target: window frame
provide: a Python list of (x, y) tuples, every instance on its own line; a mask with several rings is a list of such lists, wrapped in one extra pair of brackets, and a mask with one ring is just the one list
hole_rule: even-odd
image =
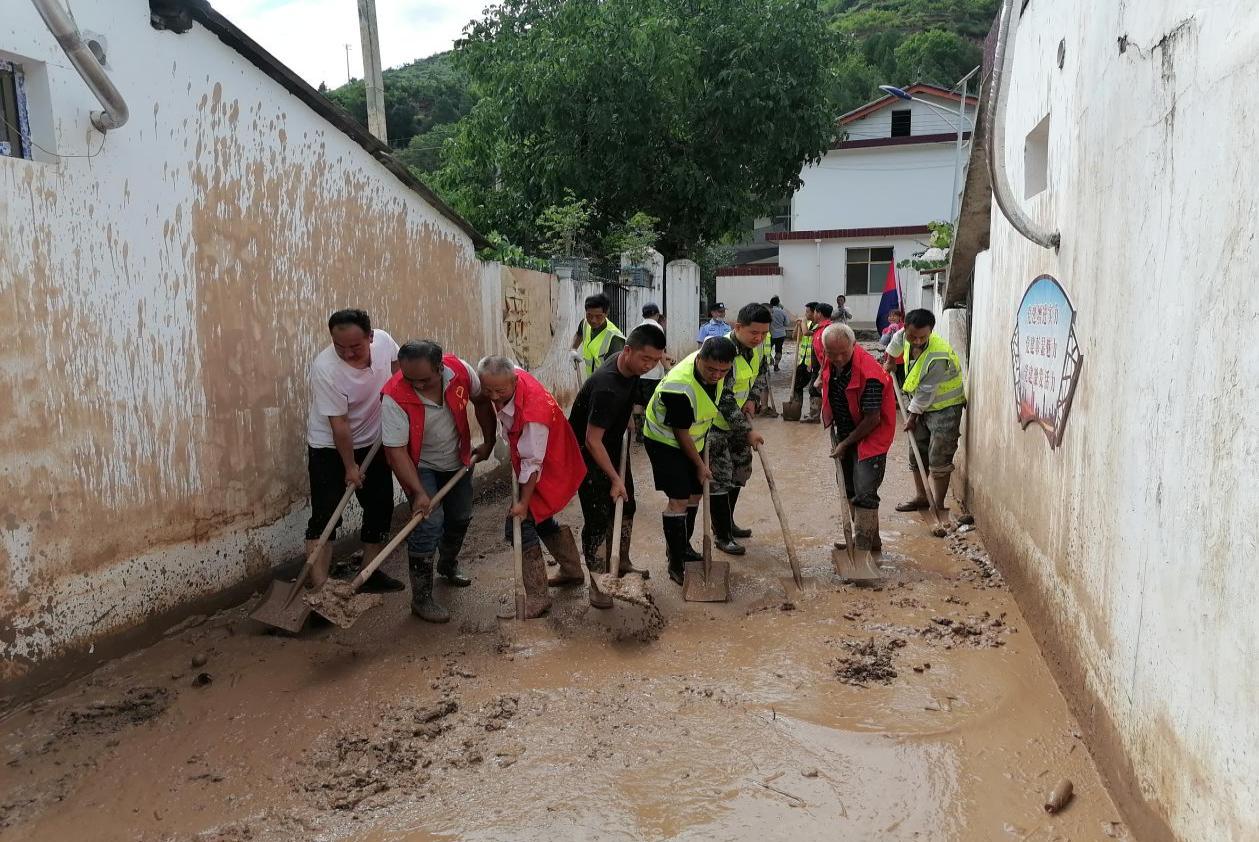
[[(882, 295), (888, 267), (895, 265), (895, 246), (865, 246), (845, 248), (845, 296)], [(865, 289), (853, 288), (855, 267), (864, 267), (860, 271), (865, 277)], [(874, 252), (880, 253), (876, 260)], [(876, 271), (872, 267), (879, 267)]]
[[(5, 119), (5, 124), (0, 126), (3, 130), (0, 136), (6, 138), (0, 141), (0, 157), (8, 157), (26, 160), (33, 160), (28, 102), (25, 83), (25, 74), (20, 64), (0, 57), (0, 72), (10, 81), (8, 85), (0, 85), (0, 114)], [(18, 148), (13, 148), (13, 134), (16, 130)], [(6, 97), (5, 91), (12, 91)]]
[[(908, 137), (912, 136), (912, 109), (907, 108), (903, 109), (896, 109), (891, 111), (890, 132), (890, 137)], [(903, 127), (903, 131), (898, 133), (897, 129), (898, 117), (902, 117)]]

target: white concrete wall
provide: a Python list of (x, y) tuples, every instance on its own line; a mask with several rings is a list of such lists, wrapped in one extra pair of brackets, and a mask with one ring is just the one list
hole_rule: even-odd
[(8, 684), (55, 657), (87, 650), (94, 641), (247, 579), (300, 552), (306, 509), (304, 425), (308, 360), (328, 343), (326, 316), (337, 307), (361, 306), (398, 339), (425, 334), (470, 357), (486, 346), (481, 273), (470, 238), (351, 140), (198, 25), (183, 36), (150, 28), (148, 4), (137, 0), (75, 0), (78, 26), (107, 36), (110, 75), (129, 102), (132, 121), (103, 140), (88, 124), (89, 112), (100, 108), (28, 3), (6, 0), (0, 19), (0, 49), (33, 62), (48, 83), (31, 104), (42, 111), (56, 152), (69, 156), (59, 161), (0, 160), (0, 296), (10, 326), (0, 360), (3, 499), (0, 535), (0, 681)]
[[(717, 276), (716, 287), (717, 300), (725, 304), (727, 308), (727, 321), (732, 324), (740, 308), (749, 303), (767, 303), (773, 295), (782, 296), (783, 279), (781, 275), (763, 276)], [(787, 309), (799, 314), (803, 311), (799, 306)]]
[[(895, 262), (911, 258), (925, 247), (923, 242), (910, 238), (859, 238), (847, 240), (823, 240), (819, 243), (805, 240), (779, 241), (779, 264), (782, 269), (781, 295), (785, 306), (799, 314), (804, 303), (811, 301), (825, 301), (833, 305), (837, 294), (845, 293), (847, 248), (893, 247)], [(882, 294), (871, 294), (862, 296), (848, 295), (847, 305), (857, 323), (873, 325)], [(898, 268), (898, 272), (907, 310), (919, 306), (921, 281), (917, 272), (910, 268)]]
[[(1001, 562), (1024, 582), (1023, 601), (1038, 605), (1050, 657), (1059, 663), (1096, 736), (1112, 729), (1120, 758), (1103, 759), (1111, 770), (1130, 764), (1136, 790), (1181, 840), (1259, 840), (1259, 646), (1258, 505), (1254, 494), (1259, 422), (1251, 408), (1259, 396), (1259, 358), (1248, 351), (1248, 331), (1259, 317), (1253, 270), (1259, 233), (1259, 122), (1255, 121), (1254, 84), (1259, 75), (1259, 18), (1249, 0), (1155, 0), (1133, 3), (1031, 2), (1019, 22), (1004, 154), (1019, 189), (1025, 135), (1049, 113), (1049, 189), (1023, 204), (1032, 217), (1061, 230), (1061, 251), (1044, 250), (1020, 238), (994, 208), (991, 248), (977, 263), (972, 327), (968, 451), (972, 505)], [(1050, 450), (1041, 431), (1016, 426), (1009, 347), (1016, 309), (1027, 284), (1042, 272), (1058, 278), (1076, 306), (1084, 370), (1061, 449)], [(1065, 41), (1064, 69), (1049, 60)]]
[(662, 295), (661, 305), (667, 317), (666, 329), (670, 355), (677, 359), (681, 359), (696, 349), (695, 337), (699, 321), (700, 266), (693, 261), (684, 258), (668, 262), (666, 269), (666, 288)]

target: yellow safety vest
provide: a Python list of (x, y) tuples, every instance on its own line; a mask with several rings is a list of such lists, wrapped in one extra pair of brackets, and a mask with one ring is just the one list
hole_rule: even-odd
[(903, 364), (905, 375), (903, 391), (911, 396), (920, 383), (922, 375), (931, 364), (941, 359), (947, 359), (955, 374), (939, 384), (932, 404), (926, 410), (935, 411), (966, 403), (962, 370), (959, 358), (947, 341), (933, 332), (919, 357), (911, 362), (911, 350), (906, 337), (903, 355)]
[[(737, 405), (741, 408), (749, 398), (752, 386), (758, 374), (766, 353), (765, 346), (762, 344), (753, 349), (753, 357), (751, 361), (745, 360), (742, 354), (737, 353), (732, 368), (734, 376), (733, 394)], [(725, 430), (730, 430), (729, 424), (720, 414), (714, 422), (718, 429)], [(733, 329), (726, 336), (732, 341), (736, 341)]]
[(613, 337), (625, 338), (620, 329), (609, 319), (602, 330), (592, 338), (590, 323), (583, 320), (582, 325), (582, 343), (583, 371), (585, 377), (590, 377), (599, 366), (607, 352)]
[(708, 430), (718, 417), (717, 403), (720, 399), (724, 385), (724, 379), (717, 384), (714, 398), (710, 398), (695, 374), (696, 351), (685, 358), (665, 375), (651, 398), (645, 411), (644, 435), (649, 439), (676, 448), (681, 448), (673, 430), (664, 423), (665, 411), (661, 397), (667, 393), (686, 395), (690, 403), (695, 419), (689, 430), (689, 434), (698, 451), (703, 451)]
[(812, 337), (816, 327), (816, 323), (812, 321), (808, 321), (804, 323), (802, 334), (799, 339), (797, 359), (799, 364), (811, 368), (813, 361), (813, 352)]

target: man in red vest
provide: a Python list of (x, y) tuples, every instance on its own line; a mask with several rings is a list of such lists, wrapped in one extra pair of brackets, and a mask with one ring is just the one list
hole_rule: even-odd
[(462, 588), (472, 583), (459, 569), (458, 556), (471, 521), (473, 505), (471, 472), (466, 473), (434, 509), (430, 497), (471, 460), (473, 452), (467, 406), (472, 403), (483, 437), (476, 453), (480, 460), (489, 456), (496, 433), (496, 420), (492, 405), (481, 393), (480, 383), (472, 366), (454, 355), (446, 355), (435, 341), (409, 341), (398, 349), (399, 370), (382, 389), (382, 442), (389, 465), (411, 501), (413, 514), (425, 512), (429, 516), (408, 536), (407, 544), (412, 593), (411, 612), (427, 622), (445, 623), (451, 618), (447, 609), (433, 600), (434, 559), (437, 555), (436, 570), (451, 585)]
[(818, 335), (821, 351), (822, 422), (830, 431), (833, 446), (832, 457), (840, 461), (847, 496), (852, 507), (858, 549), (881, 550), (878, 522), (879, 490), (885, 473), (887, 456), (897, 430), (895, 398), (890, 377), (873, 357), (857, 344), (853, 330), (845, 324), (833, 323)]
[(540, 542), (545, 544), (566, 576), (584, 576), (580, 556), (571, 530), (553, 518), (573, 499), (585, 476), (586, 469), (576, 437), (557, 401), (534, 377), (503, 356), (488, 356), (480, 362), (478, 370), (483, 394), (492, 402), (504, 437), (510, 446), (513, 473), (520, 486), (519, 501), (508, 509), (507, 534), (510, 540), (512, 517), (522, 517), (523, 582), (526, 593), (525, 619), (543, 616), (549, 609), (548, 582)]
[(818, 423), (821, 419), (821, 408), (824, 403), (820, 382), (820, 373), (825, 356), (822, 341), (824, 331), (832, 322), (833, 308), (828, 303), (822, 302), (815, 305), (814, 310), (816, 322), (812, 337), (813, 359), (811, 369), (812, 378), (809, 384), (810, 404), (810, 414), (800, 420), (805, 423)]

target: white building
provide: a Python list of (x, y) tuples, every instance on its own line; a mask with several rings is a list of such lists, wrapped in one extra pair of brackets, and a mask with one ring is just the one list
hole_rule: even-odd
[[(770, 234), (767, 239), (779, 245), (780, 288), (757, 296), (781, 295), (785, 306), (796, 313), (807, 300), (834, 302), (836, 294), (845, 294), (856, 323), (873, 323), (890, 266), (923, 251), (930, 233), (926, 223), (951, 219), (955, 189), (960, 189), (961, 175), (957, 175), (957, 122), (962, 96), (934, 86), (918, 84), (906, 92), (937, 107), (886, 95), (840, 117), (838, 139), (820, 162), (802, 171), (803, 184), (791, 200), (790, 231)], [(922, 280), (914, 270), (897, 269), (907, 307), (932, 306), (930, 288), (921, 296)], [(735, 287), (747, 277), (723, 278), (727, 301), (741, 297)], [(968, 139), (977, 99), (967, 96), (965, 135)]]

